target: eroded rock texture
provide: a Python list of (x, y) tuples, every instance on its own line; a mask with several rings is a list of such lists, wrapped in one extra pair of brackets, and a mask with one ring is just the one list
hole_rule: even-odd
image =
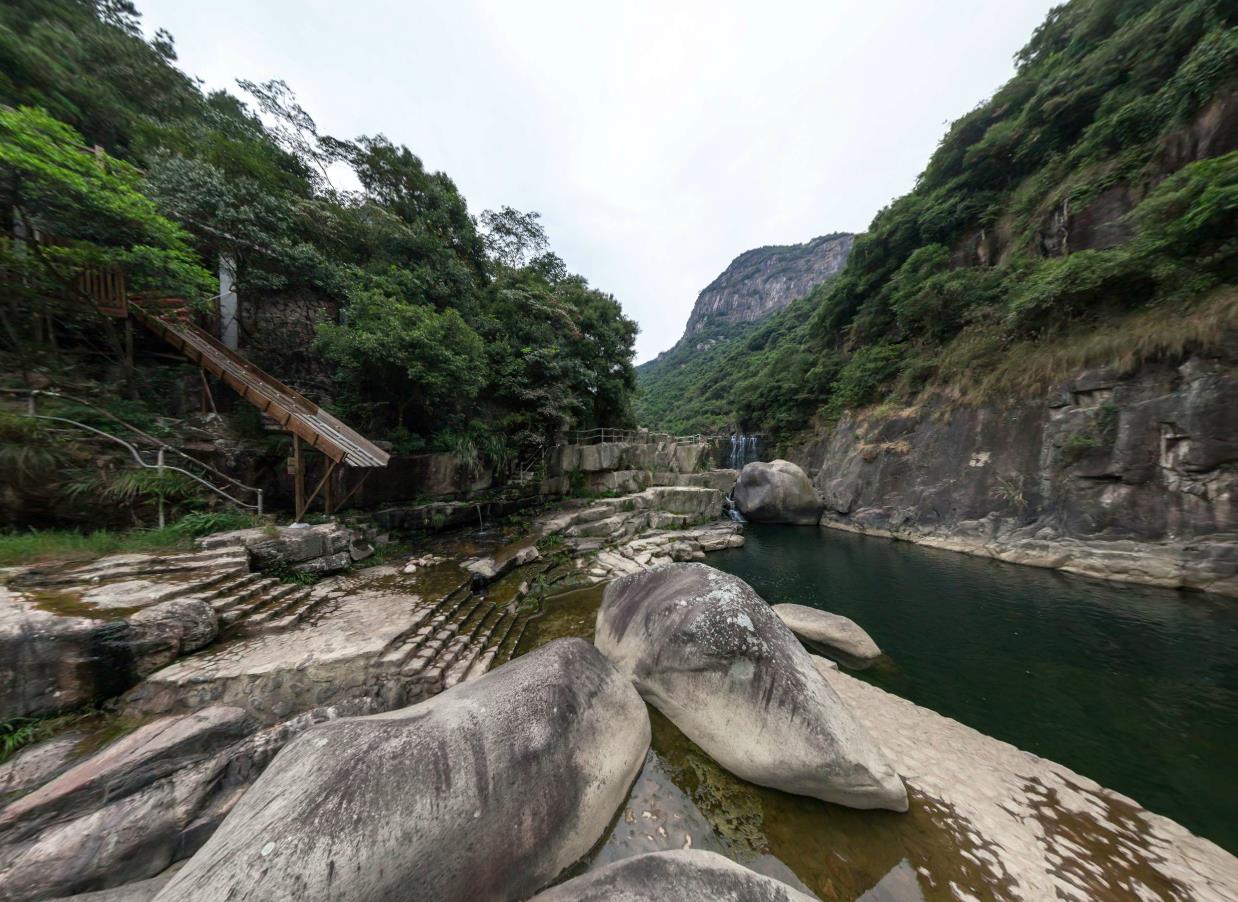
[(939, 398), (891, 415), (849, 415), (827, 436), (793, 455), (809, 471), (826, 506), (823, 524), (1111, 579), (1238, 594), (1238, 469), (1238, 379), (1232, 354), (1222, 358), (1192, 358), (1179, 365), (1149, 365), (1133, 376), (1104, 371), (1081, 373), (1043, 401), (969, 407)]
[(772, 606), (772, 610), (791, 630), (794, 634), (811, 645), (824, 647), (828, 651), (843, 658), (845, 663), (861, 665), (870, 663), (880, 657), (882, 653), (877, 645), (864, 629), (847, 617), (818, 609), (796, 604), (780, 604)]
[(809, 902), (814, 898), (775, 880), (747, 869), (714, 852), (681, 850), (650, 853), (629, 858), (587, 873), (536, 896), (533, 902), (698, 902), (703, 899), (718, 902)]
[(724, 768), (751, 782), (854, 807), (906, 810), (907, 798), (901, 780), (866, 731), (856, 722), (795, 637), (746, 582), (702, 564), (679, 562), (616, 580), (607, 587), (598, 615), (595, 643), (647, 699)]
[(366, 900), (415, 897), (440, 900), (524, 899), (585, 854), (602, 835), (640, 769), (649, 745), (650, 727), (645, 707), (627, 680), (583, 639), (555, 641), (489, 674), (410, 708), (320, 725), (292, 741), (260, 777), (213, 836), (157, 898), (161, 900)]
[(844, 266), (854, 241), (852, 234), (822, 236), (800, 245), (757, 248), (741, 254), (708, 286), (699, 294), (687, 323), (684, 340), (712, 322), (734, 323), (757, 320), (810, 293), (815, 287), (840, 271)]

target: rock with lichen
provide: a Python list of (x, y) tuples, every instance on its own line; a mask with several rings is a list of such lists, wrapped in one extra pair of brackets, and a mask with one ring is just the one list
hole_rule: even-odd
[(702, 564), (679, 562), (621, 578), (608, 585), (597, 619), (595, 641), (599, 649), (632, 681), (642, 696), (723, 767), (754, 783), (859, 808), (907, 809), (904, 785), (884, 754), (826, 681), (793, 634), (744, 581)]

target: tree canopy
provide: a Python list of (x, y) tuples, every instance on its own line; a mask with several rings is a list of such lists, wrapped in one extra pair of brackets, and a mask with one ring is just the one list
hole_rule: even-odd
[[(44, 304), (67, 295), (77, 272), (89, 264), (121, 265), (135, 284), (200, 300), (215, 294), (211, 273), (221, 253), (235, 258), (240, 297), (260, 313), (294, 302), (313, 311), (310, 334), (249, 335), (247, 352), (360, 426), (404, 450), (452, 448), (465, 441), (498, 459), (526, 453), (564, 428), (631, 423), (633, 324), (612, 297), (592, 288), (553, 254), (537, 213), (505, 207), (475, 216), (449, 175), (429, 170), (413, 151), (380, 134), (345, 139), (323, 134), (284, 81), (237, 81), (241, 94), (206, 93), (175, 67), (174, 41), (165, 32), (145, 41), (136, 9), (124, 0), (15, 0), (0, 9), (0, 180), (6, 208), (55, 239), (34, 263), (14, 241), (0, 242), (0, 262), (6, 282), (27, 285), (9, 304)], [(36, 338), (15, 326), (3, 338), (16, 351)], [(351, 171), (359, 190), (339, 190), (332, 180), (343, 168)]]

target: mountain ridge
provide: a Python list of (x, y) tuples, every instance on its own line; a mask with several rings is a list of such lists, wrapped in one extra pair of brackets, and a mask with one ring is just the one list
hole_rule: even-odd
[(681, 340), (702, 331), (712, 322), (720, 321), (731, 323), (756, 321), (786, 306), (841, 270), (850, 252), (856, 236), (843, 232), (835, 232), (819, 236), (803, 243), (788, 245), (769, 245), (747, 250), (735, 257), (721, 273), (698, 294)]

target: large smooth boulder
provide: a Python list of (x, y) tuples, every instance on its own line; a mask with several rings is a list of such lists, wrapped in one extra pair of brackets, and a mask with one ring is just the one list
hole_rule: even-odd
[(595, 641), (599, 649), (635, 684), (641, 695), (722, 766), (750, 782), (858, 808), (907, 809), (905, 786), (882, 752), (823, 677), (797, 639), (749, 585), (737, 578), (700, 563), (677, 563), (621, 578), (608, 585), (598, 614)]
[(557, 640), (476, 680), (465, 682), (421, 704), (375, 716), (334, 721), (311, 729), (286, 745), (206, 844), (157, 898), (163, 902), (174, 900), (364, 900), (418, 898), (441, 900), (525, 899), (583, 856), (602, 836), (643, 764), (651, 736), (647, 710), (628, 681), (582, 639)]
[(788, 603), (771, 606), (774, 613), (801, 639), (837, 654), (843, 658), (844, 663), (864, 666), (881, 657), (882, 652), (866, 631), (848, 617), (806, 606)]
[(0, 810), (0, 900), (37, 899), (113, 886), (159, 873), (172, 861), (181, 843), (181, 833), (209, 799), (229, 763), (243, 757), (237, 750), (248, 734), (245, 712), (233, 707), (215, 706), (187, 716), (160, 719), (146, 724)]
[(193, 597), (155, 603), (124, 617), (80, 603), (65, 603), (65, 611), (49, 610), (39, 595), (0, 588), (0, 721), (20, 716), (52, 714), (122, 693), (145, 675), (213, 641), (219, 628), (216, 614), (207, 602)]
[(817, 525), (824, 507), (809, 478), (799, 466), (786, 460), (776, 460), (772, 462), (752, 462), (743, 467), (733, 491), (734, 502), (745, 518), (753, 522), (798, 525)]
[(706, 899), (715, 902), (814, 902), (814, 898), (772, 878), (756, 873), (714, 852), (691, 850), (678, 850), (649, 853), (625, 859), (586, 873), (536, 896), (531, 902), (699, 902)]

